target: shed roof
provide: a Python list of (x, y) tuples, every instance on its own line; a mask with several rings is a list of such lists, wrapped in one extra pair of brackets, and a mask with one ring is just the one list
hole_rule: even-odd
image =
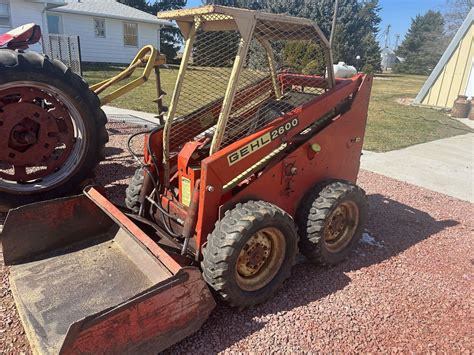
[(384, 54), (392, 55), (394, 56), (396, 55), (394, 51), (395, 50), (390, 49), (392, 48), (386, 47), (383, 49), (382, 49), (381, 53)]
[(68, 13), (100, 17), (111, 18), (140, 22), (150, 23), (160, 25), (172, 26), (173, 24), (169, 21), (159, 19), (153, 15), (118, 2), (115, 0), (68, 0), (66, 5), (54, 9), (53, 12)]

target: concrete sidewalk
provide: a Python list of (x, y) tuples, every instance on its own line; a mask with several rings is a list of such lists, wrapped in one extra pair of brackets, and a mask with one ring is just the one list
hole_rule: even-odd
[(467, 118), (456, 118), (452, 117), (450, 118), (458, 121), (462, 123), (472, 129), (474, 129), (474, 120), (471, 120)]
[(457, 136), (417, 145), (400, 150), (383, 153), (364, 151), (361, 161), (361, 168), (400, 180), (470, 202), (474, 202), (474, 183), (473, 179), (474, 157), (474, 133)]
[(111, 106), (106, 105), (102, 107), (109, 120), (114, 121), (118, 121), (142, 125), (159, 125), (160, 123), (155, 114), (132, 110), (119, 108)]

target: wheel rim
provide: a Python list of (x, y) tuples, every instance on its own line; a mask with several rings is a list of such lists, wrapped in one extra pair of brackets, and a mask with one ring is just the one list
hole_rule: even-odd
[(328, 217), (324, 229), (324, 241), (327, 248), (330, 252), (335, 253), (339, 252), (345, 248), (351, 241), (359, 224), (359, 210), (357, 204), (352, 201), (346, 201), (339, 204)]
[(85, 132), (85, 126), (80, 114), (70, 97), (51, 86), (40, 82), (24, 81), (18, 81), (0, 86), (0, 190), (12, 193), (23, 194), (52, 189), (67, 180), (77, 169), (83, 159), (87, 144)]
[(284, 260), (286, 246), (285, 239), (282, 232), (276, 228), (272, 227), (268, 227), (260, 230), (253, 235), (249, 239), (241, 250), (236, 265), (236, 279), (240, 288), (247, 291), (255, 291), (264, 287), (273, 279), (279, 270)]

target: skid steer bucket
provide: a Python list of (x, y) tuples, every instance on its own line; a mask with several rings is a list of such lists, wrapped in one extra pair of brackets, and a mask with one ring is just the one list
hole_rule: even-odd
[(91, 187), (84, 195), (28, 205), (10, 211), (5, 224), (2, 237), (5, 264), (11, 265), (11, 287), (20, 316), (34, 353), (157, 353), (198, 330), (214, 308), (215, 302), (198, 269), (193, 267), (182, 267), (120, 211)]

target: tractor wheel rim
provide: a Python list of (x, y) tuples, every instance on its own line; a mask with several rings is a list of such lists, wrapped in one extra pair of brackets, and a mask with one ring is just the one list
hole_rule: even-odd
[(78, 169), (84, 157), (87, 145), (84, 122), (72, 99), (64, 93), (45, 83), (26, 81), (18, 81), (0, 86), (0, 191), (19, 194), (27, 194), (38, 191), (47, 191), (63, 183)]
[(280, 269), (284, 259), (286, 247), (285, 239), (283, 234), (279, 229), (272, 227), (268, 227), (260, 230), (250, 237), (240, 252), (236, 265), (236, 279), (240, 288), (246, 291), (255, 291), (264, 287), (273, 279)]
[(342, 251), (351, 242), (359, 223), (359, 210), (357, 204), (352, 201), (346, 201), (339, 204), (331, 213), (328, 217), (324, 229), (324, 242), (329, 252), (336, 253)]

